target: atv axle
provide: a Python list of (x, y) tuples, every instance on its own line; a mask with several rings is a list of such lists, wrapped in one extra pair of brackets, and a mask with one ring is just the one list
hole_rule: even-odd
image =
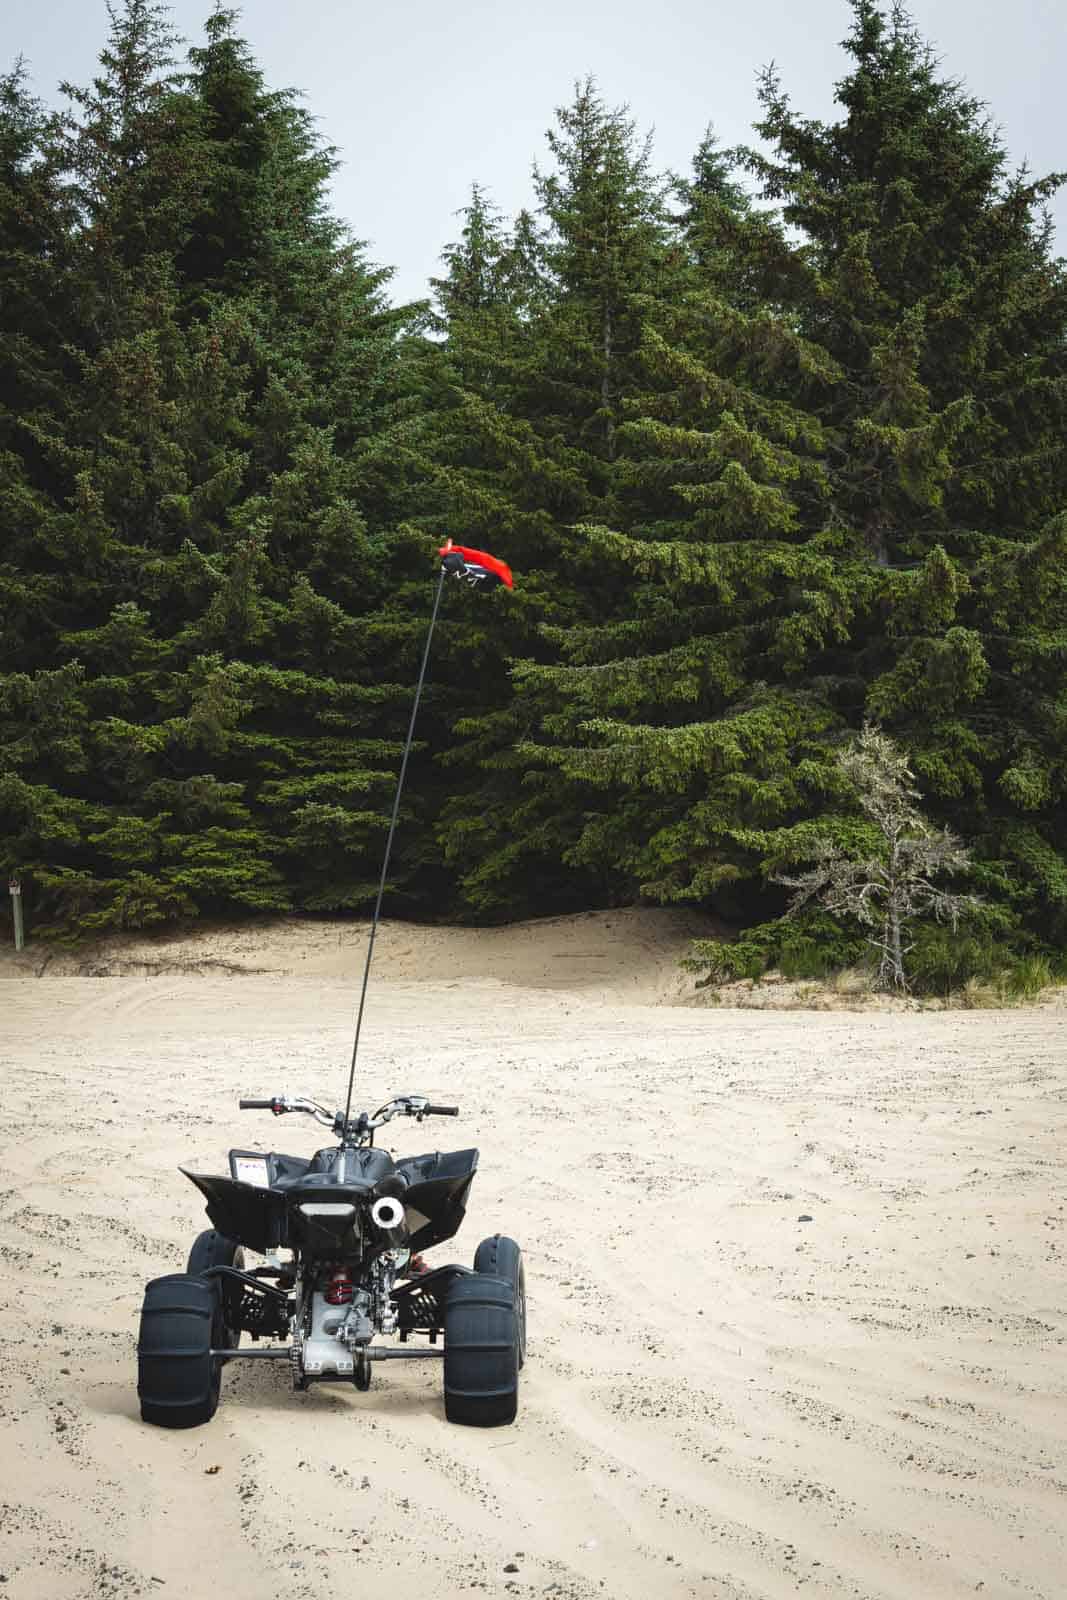
[[(443, 1347), (429, 1348), (420, 1347), (400, 1348), (381, 1346), (369, 1346), (356, 1351), (357, 1356), (367, 1360), (442, 1358), (444, 1354)], [(211, 1349), (211, 1357), (227, 1362), (238, 1359), (291, 1360), (291, 1346), (238, 1349)], [(351, 1378), (350, 1373), (336, 1375), (346, 1381)], [(319, 1380), (319, 1374), (309, 1375), (314, 1382)], [(323, 1376), (331, 1377), (335, 1375), (328, 1374)]]

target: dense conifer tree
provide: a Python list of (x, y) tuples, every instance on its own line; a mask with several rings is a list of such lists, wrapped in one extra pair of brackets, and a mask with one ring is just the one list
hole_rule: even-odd
[(404, 411), (398, 365), (405, 314), (388, 309), (381, 291), (386, 274), (370, 267), (327, 213), (322, 195), (333, 161), (290, 96), (269, 94), (226, 13), (216, 13), (185, 80), (170, 70), (171, 39), (153, 6), (134, 0), (115, 15), (100, 77), (82, 94), (64, 141), (52, 129), (48, 160), (75, 176), (67, 338), (76, 340), (75, 383), (39, 427), (53, 469), (35, 543), (62, 566), (66, 603), (51, 615), (39, 674), (11, 673), (2, 689), (9, 776), (3, 794), (7, 862), (28, 871), (47, 915), (82, 928), (135, 925), (202, 908), (353, 905), (368, 895), (376, 856), (405, 686), (389, 684), (390, 661), (411, 674), (412, 624), (391, 598), (399, 582), (430, 568), (388, 529), (402, 497)]
[(462, 873), (466, 900), (481, 914), (579, 905), (612, 893), (613, 866), (575, 873), (573, 861), (563, 861), (589, 803), (580, 790), (531, 766), (523, 741), (537, 726), (535, 709), (512, 702), (506, 675), (509, 657), (550, 658), (556, 647), (544, 630), (560, 630), (609, 615), (610, 574), (597, 576), (598, 556), (584, 528), (608, 517), (614, 501), (619, 428), (641, 372), (641, 330), (669, 306), (680, 259), (672, 251), (664, 188), (626, 111), (608, 109), (591, 81), (580, 84), (548, 134), (551, 168), (534, 174), (543, 223), (538, 229), (526, 214), (506, 233), (476, 191), (460, 243), (448, 254), (449, 276), (438, 288), (448, 327), (443, 366), (450, 397), (436, 420), (432, 507), (440, 526), (457, 538), (498, 549), (523, 575), (516, 596), (501, 600), (491, 635), (480, 620), (474, 633), (455, 633), (477, 689), (456, 705), (454, 732), (461, 742), (450, 760), (462, 802), (441, 838)]
[[(1063, 624), (1062, 522), (1041, 529), (1062, 495), (1064, 276), (1050, 257), (1039, 205), (1055, 184), (1008, 179), (1001, 148), (975, 103), (946, 81), (900, 12), (890, 20), (859, 0), (849, 48), (858, 65), (838, 90), (845, 117), (832, 128), (795, 120), (773, 76), (764, 79), (762, 133), (777, 144), (777, 158), (749, 158), (803, 243), (791, 249), (772, 218), (751, 211), (707, 140), (699, 150), (681, 219), (700, 289), (678, 299), (673, 338), (649, 328), (643, 343), (651, 374), (674, 371), (677, 387), (644, 396), (626, 433), (635, 452), (611, 527), (591, 537), (653, 581), (634, 601), (659, 617), (659, 629), (638, 617), (558, 635), (568, 667), (520, 669), (528, 693), (547, 695), (541, 721), (555, 741), (531, 753), (616, 796), (612, 816), (588, 823), (574, 854), (621, 857), (653, 896), (702, 898), (751, 921), (766, 874), (809, 849), (814, 831), (851, 826), (825, 809), (837, 786), (829, 757), (840, 733), (872, 713), (906, 735), (918, 769), (960, 831), (983, 837), (986, 876), (1010, 902), (1021, 898), (1002, 866), (1006, 848), (1039, 878), (1043, 919), (1062, 891), (1058, 642)], [(1021, 719), (1011, 679), (1023, 659), (1037, 668), (1042, 692)]]
[[(813, 650), (842, 623), (848, 605), (817, 537), (827, 486), (824, 431), (803, 404), (834, 374), (822, 355), (754, 301), (753, 284), (791, 271), (791, 253), (779, 230), (752, 209), (709, 138), (698, 151), (693, 180), (677, 186), (685, 207), (681, 235), (670, 245), (671, 298), (643, 321), (633, 383), (616, 434), (609, 525), (586, 525), (581, 532), (601, 563), (601, 614), (550, 634), (565, 665), (521, 665), (519, 703), (554, 739), (529, 742), (526, 754), (604, 792), (568, 844), (571, 860), (613, 866), (620, 881), (662, 899), (716, 897), (727, 906), (752, 827), (789, 818), (805, 803), (806, 787), (824, 781), (826, 760), (818, 751), (829, 720), (817, 698), (796, 686)], [(797, 769), (796, 746), (805, 746), (805, 763)]]
[(799, 327), (839, 365), (842, 375), (821, 415), (837, 441), (832, 480), (834, 514), (857, 586), (878, 579), (834, 665), (856, 689), (835, 699), (852, 723), (865, 711), (905, 740), (916, 770), (946, 819), (974, 845), (994, 897), (1026, 912), (1035, 931), (1067, 937), (1062, 690), (1062, 642), (1067, 613), (1064, 573), (1067, 452), (1065, 448), (1067, 275), (1052, 255), (1044, 202), (1063, 180), (1009, 173), (1002, 144), (983, 107), (946, 77), (901, 10), (885, 15), (869, 0), (854, 0), (854, 26), (846, 44), (854, 68), (838, 89), (843, 118), (831, 127), (797, 118), (773, 76), (764, 78), (762, 132), (775, 151), (751, 164), (806, 242), (801, 253), (810, 269), (792, 300)]
[[(721, 151), (709, 130), (686, 179), (660, 179), (627, 111), (609, 109), (590, 80), (558, 112), (535, 184), (538, 209), (506, 224), (476, 184), (429, 308), (390, 308), (386, 282), (325, 203), (334, 158), (291, 93), (270, 91), (228, 11), (217, 10), (185, 63), (156, 0), (127, 0), (114, 14), (98, 77), (56, 118), (28, 96), (20, 68), (0, 82), (0, 349), (6, 366), (0, 413), (0, 868), (22, 870), (35, 923), (86, 931), (211, 910), (352, 909), (370, 894), (431, 591), (431, 539), (487, 546), (513, 564), (517, 590), (488, 597), (449, 587), (399, 844), (392, 903), (436, 915), (508, 916), (648, 896), (705, 903), (741, 922), (768, 919), (741, 954), (774, 954), (784, 899), (774, 880), (828, 839), (847, 846), (856, 822), (835, 752), (868, 719), (891, 730), (923, 786), (923, 807), (971, 846), (986, 918), (1017, 938), (1067, 939), (1064, 762), (1066, 280), (1042, 208), (1058, 181), (1012, 174), (983, 109), (943, 74), (902, 13), (857, 0), (836, 122), (798, 118), (773, 73), (761, 81), (763, 153)], [(824, 916), (796, 938), (842, 943)], [(748, 196), (737, 174), (746, 165), (774, 210)]]
[(0, 81), (0, 272), (5, 290), (0, 297), (0, 362), (4, 377), (0, 406), (0, 515), (4, 535), (0, 553), (0, 595), (5, 625), (0, 636), (3, 670), (51, 665), (55, 640), (49, 621), (70, 600), (61, 549), (51, 546), (45, 532), (58, 465), (52, 443), (58, 418), (65, 413), (71, 365), (66, 349), (71, 332), (67, 302), (73, 203), (57, 153), (59, 125), (27, 91), (21, 63)]

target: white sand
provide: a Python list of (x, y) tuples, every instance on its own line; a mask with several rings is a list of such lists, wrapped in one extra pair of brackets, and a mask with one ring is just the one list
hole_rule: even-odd
[(464, 1230), (430, 1259), (469, 1261), (479, 1238), (500, 1228), (527, 1250), (531, 1345), (516, 1426), (482, 1433), (445, 1424), (436, 1363), (383, 1363), (368, 1395), (330, 1385), (295, 1396), (280, 1365), (230, 1366), (217, 1419), (203, 1429), (168, 1434), (138, 1421), (134, 1346), (144, 1280), (178, 1269), (203, 1220), (200, 1198), (175, 1167), (223, 1171), (229, 1145), (312, 1151), (321, 1141), (311, 1123), (236, 1111), (237, 1097), (288, 1089), (335, 1103), (343, 1092), (363, 947), (360, 931), (296, 924), (162, 945), (130, 940), (88, 960), (52, 959), (39, 980), (40, 946), (0, 963), (3, 1159), (0, 1259), (4, 1270), (0, 1562), (3, 1600), (152, 1596), (183, 1600), (492, 1594), (634, 1600), (656, 1597), (1058, 1600), (1067, 1593), (1067, 1289), (1064, 1278), (1067, 1092), (1063, 1010), (874, 1015), (681, 1008), (675, 962), (695, 924), (676, 915), (631, 912), (562, 920), (487, 934), (384, 928), (361, 1049), (361, 1105), (407, 1090), (461, 1103), (461, 1119), (409, 1130), (398, 1150), (477, 1143), (483, 1154)]

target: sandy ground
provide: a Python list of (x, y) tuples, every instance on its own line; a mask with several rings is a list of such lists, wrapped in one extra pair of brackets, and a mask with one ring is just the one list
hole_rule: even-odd
[(229, 1367), (218, 1417), (203, 1429), (171, 1434), (140, 1423), (135, 1392), (135, 1331), (144, 1280), (181, 1267), (203, 1211), (176, 1164), (223, 1171), (229, 1145), (312, 1151), (313, 1125), (236, 1111), (237, 1096), (288, 1090), (335, 1102), (342, 1093), (359, 982), (360, 932), (319, 926), (205, 935), (180, 945), (126, 943), (94, 956), (0, 962), (4, 1194), (0, 1214), (3, 1320), (0, 1576), (5, 1600), (154, 1596), (190, 1600), (398, 1593), (447, 1598), (474, 1592), (587, 1600), (662, 1597), (1058, 1600), (1067, 1592), (1067, 1288), (1063, 1277), (1067, 1087), (1062, 1008), (929, 1014), (817, 1014), (680, 1008), (675, 961), (692, 929), (684, 919), (628, 912), (480, 934), (385, 928), (365, 1026), (357, 1104), (409, 1089), (461, 1104), (463, 1115), (411, 1144), (479, 1144), (483, 1154), (464, 1231), (430, 1258), (468, 1260), (483, 1234), (513, 1232), (528, 1252), (530, 1347), (516, 1426), (482, 1433), (445, 1424), (435, 1363), (386, 1364), (367, 1395), (328, 1385), (294, 1396), (282, 1367)]

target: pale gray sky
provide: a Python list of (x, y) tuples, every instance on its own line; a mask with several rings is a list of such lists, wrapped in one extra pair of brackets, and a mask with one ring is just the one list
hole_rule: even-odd
[[(474, 179), (486, 186), (506, 215), (531, 202), (530, 164), (545, 155), (544, 136), (555, 106), (569, 99), (574, 80), (592, 71), (610, 105), (628, 102), (641, 130), (654, 127), (657, 164), (685, 171), (709, 120), (725, 144), (752, 139), (756, 70), (774, 57), (798, 113), (819, 117), (831, 115), (833, 84), (848, 68), (838, 43), (850, 26), (846, 0), (806, 0), (799, 6), (760, 0), (716, 6), (702, 0), (455, 0), (452, 5), (421, 0), (373, 6), (362, 0), (246, 0), (241, 26), (272, 87), (296, 86), (345, 162), (335, 181), (335, 210), (368, 245), (371, 259), (395, 267), (394, 298), (422, 296)], [(946, 70), (987, 103), (1013, 157), (1040, 173), (1067, 166), (1063, 102), (1067, 85), (1067, 16), (1061, 0), (912, 0), (913, 19), (944, 60)], [(58, 80), (88, 81), (108, 26), (103, 0), (7, 0), (0, 26), (0, 66), (26, 56), (36, 94), (55, 102)], [(211, 0), (173, 0), (172, 19), (185, 38), (199, 42)], [(1067, 236), (1066, 193), (1054, 205), (1061, 243)]]

